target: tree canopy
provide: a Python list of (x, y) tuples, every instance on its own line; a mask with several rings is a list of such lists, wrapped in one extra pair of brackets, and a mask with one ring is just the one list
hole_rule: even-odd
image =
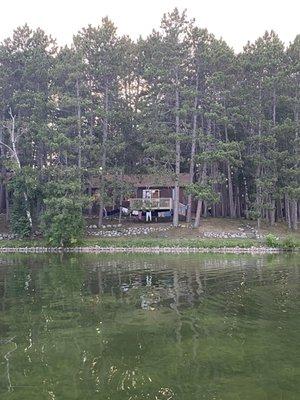
[[(98, 209), (99, 225), (102, 224), (103, 210), (111, 192), (120, 205), (124, 191), (123, 174), (171, 174), (174, 178), (174, 209), (173, 224), (178, 226), (179, 174), (186, 171), (190, 176), (187, 219), (191, 223), (191, 201), (198, 201), (195, 226), (208, 211), (214, 216), (255, 218), (259, 223), (264, 218), (272, 225), (277, 220), (286, 220), (290, 228), (296, 229), (299, 215), (300, 47), (300, 35), (286, 47), (275, 32), (267, 32), (253, 43), (246, 44), (243, 51), (237, 54), (223, 41), (199, 26), (183, 12), (175, 9), (163, 16), (160, 29), (151, 33), (147, 38), (133, 41), (128, 37), (118, 35), (117, 28), (107, 17), (97, 26), (88, 26), (75, 35), (71, 46), (59, 48), (53, 38), (40, 29), (33, 30), (28, 26), (18, 27), (11, 37), (0, 43), (0, 152), (1, 156), (0, 209), (6, 212), (14, 230), (22, 234), (30, 234), (34, 225), (42, 223), (48, 235), (54, 230), (48, 225), (57, 213), (71, 213), (70, 219), (79, 232), (83, 226), (74, 214), (82, 216), (89, 208), (86, 199), (93, 176), (99, 177)], [(108, 177), (114, 176), (114, 189)], [(62, 224), (68, 224), (68, 218), (62, 218)], [(76, 196), (76, 202), (69, 201), (71, 196)]]

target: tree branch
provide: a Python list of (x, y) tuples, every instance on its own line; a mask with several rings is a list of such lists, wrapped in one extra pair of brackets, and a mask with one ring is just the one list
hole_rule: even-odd
[(5, 146), (14, 156), (14, 152), (13, 149), (2, 141), (0, 139), (0, 145)]

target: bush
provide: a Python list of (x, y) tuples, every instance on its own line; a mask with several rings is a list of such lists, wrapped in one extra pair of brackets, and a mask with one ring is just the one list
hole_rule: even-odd
[(285, 237), (287, 238), (283, 239), (282, 244), (282, 248), (286, 250), (291, 250), (295, 249), (297, 245), (296, 240), (292, 237)]
[(18, 235), (22, 238), (24, 238), (29, 237), (31, 233), (31, 229), (30, 224), (26, 215), (26, 211), (22, 205), (18, 204), (14, 201), (12, 208), (10, 220), (10, 223), (11, 229), (13, 233)]
[(80, 244), (84, 233), (84, 219), (82, 213), (81, 205), (74, 200), (65, 198), (59, 198), (55, 199), (51, 199), (45, 200), (46, 210), (42, 217), (42, 222), (41, 226), (45, 237), (49, 245), (66, 247), (69, 246), (74, 246)]
[[(19, 174), (14, 175), (9, 183), (8, 188), (11, 194), (12, 204), (11, 208), (10, 225), (12, 232), (18, 235), (22, 238), (30, 237), (31, 233), (31, 227), (26, 212), (26, 208), (25, 204), (24, 193), (27, 193), (27, 188), (25, 180), (25, 174), (17, 173)], [(28, 204), (28, 208), (30, 208), (30, 204)]]
[(276, 236), (272, 234), (268, 234), (265, 238), (265, 242), (268, 247), (270, 247), (274, 248), (279, 247), (279, 240)]
[(82, 188), (77, 169), (58, 166), (45, 170), (46, 181), (44, 185), (44, 200), (45, 210), (42, 216), (41, 223), (41, 229), (49, 245), (66, 247), (73, 246), (80, 244), (83, 238), (84, 232), (84, 219), (82, 210), (87, 202), (87, 198), (81, 195)]

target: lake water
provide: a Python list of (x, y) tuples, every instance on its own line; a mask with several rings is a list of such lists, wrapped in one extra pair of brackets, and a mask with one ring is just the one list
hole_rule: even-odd
[(300, 400), (300, 318), (299, 311), (300, 255), (261, 256), (225, 255), (120, 255), (116, 256), (94, 255), (35, 255), (0, 255), (0, 400), (69, 400), (174, 400)]

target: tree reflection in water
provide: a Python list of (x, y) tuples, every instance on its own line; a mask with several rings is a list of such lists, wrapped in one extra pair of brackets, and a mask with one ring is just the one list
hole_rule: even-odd
[(1, 256), (0, 265), (0, 399), (121, 399), (251, 399), (297, 399), (300, 391), (299, 374), (299, 255), (266, 256), (170, 255), (117, 256), (89, 255), (64, 256), (60, 255), (14, 256)]

